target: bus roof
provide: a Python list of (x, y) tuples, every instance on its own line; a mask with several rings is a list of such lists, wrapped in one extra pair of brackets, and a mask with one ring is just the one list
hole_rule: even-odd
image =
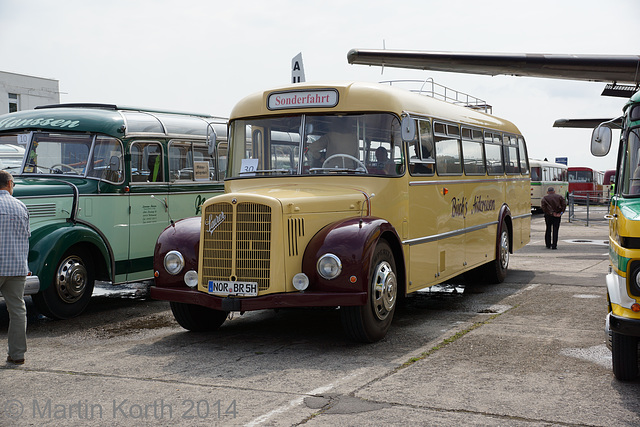
[(320, 106), (305, 107), (306, 112), (320, 113), (359, 112), (391, 112), (400, 116), (403, 112), (458, 122), (472, 126), (496, 129), (517, 134), (521, 134), (514, 124), (498, 117), (405, 90), (379, 83), (349, 82), (310, 82), (278, 87), (249, 95), (237, 103), (231, 112), (230, 120), (240, 118), (279, 114), (296, 114), (302, 111), (300, 107), (269, 109), (268, 103), (270, 96), (294, 92), (301, 92), (331, 90), (337, 91), (337, 99), (335, 104), (328, 107)]
[(85, 132), (101, 133), (118, 138), (134, 134), (138, 135), (142, 134), (164, 136), (184, 135), (197, 136), (206, 136), (208, 123), (215, 124), (216, 132), (221, 132), (224, 125), (226, 135), (226, 119), (203, 114), (183, 113), (118, 106), (109, 104), (60, 104), (49, 106), (42, 106), (32, 110), (28, 110), (11, 113), (0, 116), (0, 131), (11, 130), (22, 132), (37, 130)]

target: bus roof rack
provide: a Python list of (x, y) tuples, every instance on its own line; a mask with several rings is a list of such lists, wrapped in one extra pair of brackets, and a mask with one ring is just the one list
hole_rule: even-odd
[(174, 114), (175, 115), (186, 115), (198, 117), (220, 119), (226, 121), (229, 119), (219, 116), (214, 116), (210, 114), (178, 111), (166, 110), (149, 108), (145, 108), (112, 104), (94, 103), (63, 103), (61, 104), (40, 105), (33, 108), (37, 110), (42, 109), (65, 108), (77, 108), (98, 109), (115, 111), (120, 110), (145, 112), (148, 113)]
[[(460, 91), (452, 89), (437, 83), (431, 77), (424, 80), (412, 79), (388, 80), (379, 82), (383, 84), (396, 85), (410, 86), (414, 88), (408, 88), (409, 91), (451, 103), (487, 113), (492, 115), (492, 106), (483, 100)], [(419, 83), (420, 86), (417, 90), (416, 88)]]

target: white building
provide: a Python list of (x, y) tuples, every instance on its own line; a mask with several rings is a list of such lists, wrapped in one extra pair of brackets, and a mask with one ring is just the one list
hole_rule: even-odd
[(32, 109), (37, 106), (41, 105), (56, 104), (60, 103), (59, 81), (56, 80), (0, 71), (0, 114), (17, 111)]

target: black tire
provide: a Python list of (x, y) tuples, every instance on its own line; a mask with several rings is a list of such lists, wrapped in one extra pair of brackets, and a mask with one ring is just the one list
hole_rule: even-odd
[(92, 259), (87, 255), (82, 255), (80, 250), (69, 250), (62, 258), (56, 267), (56, 274), (48, 288), (32, 296), (32, 300), (40, 313), (54, 319), (68, 319), (79, 315), (85, 310), (90, 301), (94, 287), (94, 275)]
[(483, 279), (488, 283), (501, 283), (506, 279), (509, 261), (510, 247), (509, 231), (506, 223), (503, 219), (501, 226), (500, 233), (498, 236), (496, 248), (496, 258), (491, 262), (485, 265), (483, 269)]
[(170, 306), (175, 319), (184, 329), (195, 332), (213, 331), (218, 329), (224, 322), (228, 316), (228, 312), (211, 309), (207, 307), (197, 305), (175, 302), (170, 302)]
[(384, 241), (380, 241), (377, 246), (373, 255), (371, 264), (368, 303), (363, 306), (340, 307), (342, 325), (345, 331), (350, 338), (358, 342), (370, 343), (378, 341), (384, 338), (391, 324), (396, 307), (398, 288), (395, 261), (390, 246)]
[(616, 378), (621, 381), (631, 381), (638, 377), (638, 337), (623, 335), (612, 331), (611, 335), (613, 372)]

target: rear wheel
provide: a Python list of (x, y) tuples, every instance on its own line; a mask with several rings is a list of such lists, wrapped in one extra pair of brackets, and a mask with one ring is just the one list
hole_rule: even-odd
[(32, 298), (39, 312), (48, 317), (56, 319), (66, 319), (74, 317), (82, 313), (89, 303), (94, 287), (94, 276), (92, 260), (89, 256), (81, 254), (79, 250), (69, 250), (62, 258), (56, 268), (56, 273), (51, 285), (45, 290), (35, 294)]
[(385, 336), (390, 326), (395, 311), (397, 299), (397, 279), (395, 261), (389, 245), (384, 241), (380, 241), (375, 250), (372, 260), (370, 276), (368, 303), (363, 306), (342, 307), (340, 311), (342, 323), (346, 333), (354, 340), (360, 342), (377, 342)]
[(224, 322), (228, 316), (228, 312), (211, 309), (207, 307), (197, 305), (175, 302), (170, 302), (170, 306), (175, 319), (185, 329), (196, 332), (213, 331), (218, 329)]
[(625, 381), (634, 380), (638, 375), (638, 337), (624, 335), (614, 332), (611, 333), (612, 357), (612, 362), (614, 375), (618, 380)]
[(501, 283), (506, 279), (510, 255), (510, 244), (509, 233), (506, 222), (503, 220), (501, 224), (500, 233), (497, 240), (496, 253), (496, 259), (488, 264), (485, 265), (483, 273), (484, 279), (489, 283)]

